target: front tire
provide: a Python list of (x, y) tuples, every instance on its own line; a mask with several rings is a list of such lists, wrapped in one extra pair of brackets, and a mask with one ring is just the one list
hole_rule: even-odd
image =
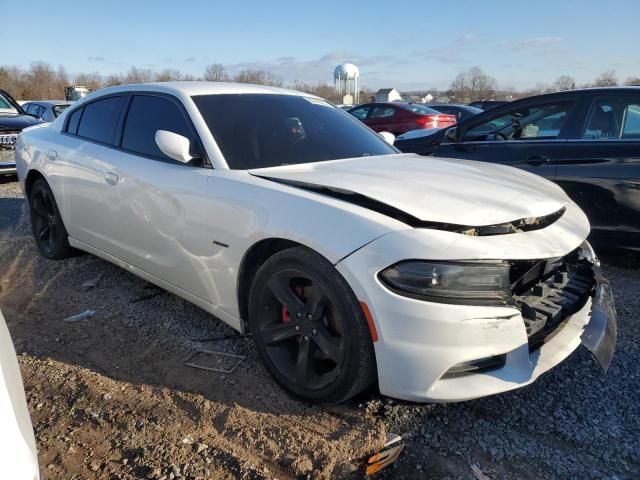
[(74, 251), (68, 242), (68, 234), (64, 225), (53, 194), (47, 182), (43, 179), (39, 179), (34, 182), (31, 188), (29, 195), (29, 204), (32, 229), (36, 244), (41, 254), (46, 258), (57, 260), (66, 258), (72, 256)]
[(326, 403), (337, 403), (348, 399), (374, 383), (376, 371), (373, 345), (364, 314), (351, 288), (329, 261), (306, 247), (294, 247), (275, 254), (262, 265), (255, 276), (249, 296), (249, 324), (259, 355), (270, 374), (287, 390), (308, 400)]

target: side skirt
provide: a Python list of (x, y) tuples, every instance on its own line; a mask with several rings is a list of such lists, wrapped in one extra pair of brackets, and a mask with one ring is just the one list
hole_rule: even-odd
[(103, 259), (118, 266), (143, 279), (186, 300), (187, 301), (201, 308), (241, 333), (245, 333), (242, 320), (221, 310), (210, 303), (203, 300), (198, 297), (191, 294), (176, 286), (123, 261), (103, 251), (69, 236), (68, 238), (69, 244), (73, 247), (87, 252)]

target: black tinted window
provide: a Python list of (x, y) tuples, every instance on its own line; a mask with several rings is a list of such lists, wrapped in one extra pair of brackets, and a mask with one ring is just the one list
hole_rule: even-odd
[(121, 113), (125, 97), (117, 96), (96, 101), (88, 104), (84, 107), (84, 113), (78, 128), (77, 134), (88, 139), (110, 144), (113, 142), (116, 130)]
[(72, 112), (69, 119), (67, 128), (67, 132), (73, 134), (77, 134), (77, 130), (80, 118), (84, 109), (80, 108)]
[(247, 169), (292, 164), (296, 164), (365, 156), (398, 153), (395, 149), (350, 115), (320, 99), (290, 95), (262, 94), (221, 94), (195, 96), (193, 99), (219, 146), (230, 168), (235, 169)]
[(155, 96), (135, 95), (132, 100), (124, 127), (122, 147), (133, 152), (164, 158), (168, 158), (160, 151), (155, 142), (155, 134), (157, 130), (166, 130), (189, 138), (193, 142), (193, 135), (178, 105), (169, 99)]

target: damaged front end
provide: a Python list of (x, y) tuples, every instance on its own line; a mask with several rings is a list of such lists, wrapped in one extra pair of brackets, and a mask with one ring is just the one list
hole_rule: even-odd
[(602, 274), (598, 262), (590, 256), (585, 255), (580, 248), (561, 258), (533, 261), (521, 261), (511, 262), (512, 295), (516, 305), (520, 310), (525, 324), (530, 352), (534, 352), (551, 339), (566, 323), (569, 317), (583, 308), (590, 297), (592, 299), (591, 318), (581, 338), (582, 344), (590, 350), (604, 371), (608, 370), (614, 351), (617, 334), (615, 306), (609, 283)]

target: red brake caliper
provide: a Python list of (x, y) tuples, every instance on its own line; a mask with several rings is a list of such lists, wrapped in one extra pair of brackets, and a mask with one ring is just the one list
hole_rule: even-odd
[[(291, 315), (284, 305), (282, 307), (282, 323), (287, 323), (292, 321)], [(294, 289), (293, 289), (295, 293), (298, 298), (303, 299), (303, 291), (302, 287), (294, 287)]]

